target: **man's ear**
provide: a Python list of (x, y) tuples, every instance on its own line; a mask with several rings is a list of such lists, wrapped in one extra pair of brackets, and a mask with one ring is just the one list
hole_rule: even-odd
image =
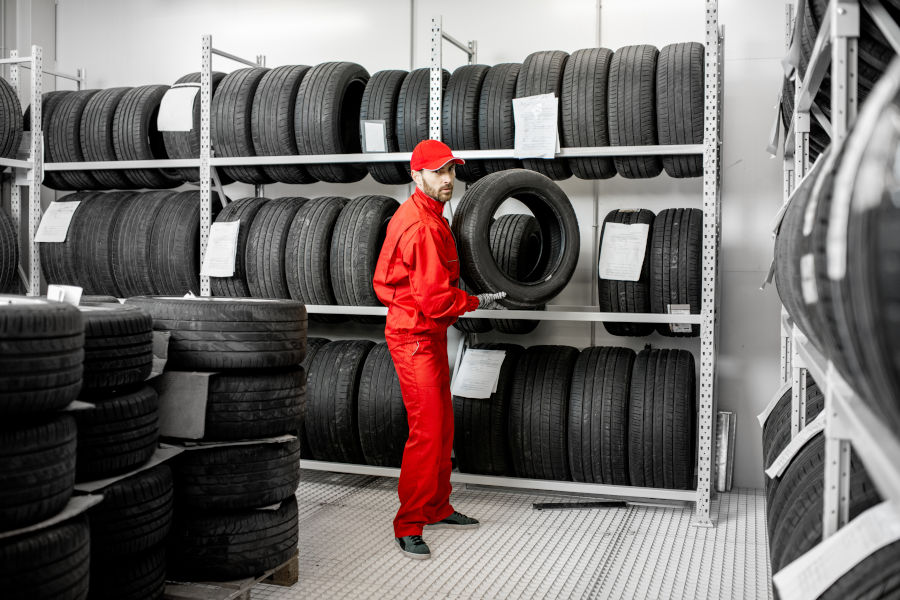
[(410, 174), (412, 179), (416, 184), (416, 185), (421, 187), (422, 183), (421, 178), (422, 180), (422, 175), (420, 171), (410, 171)]

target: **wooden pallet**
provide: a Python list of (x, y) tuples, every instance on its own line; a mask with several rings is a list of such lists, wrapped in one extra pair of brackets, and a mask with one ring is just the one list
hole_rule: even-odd
[(289, 560), (275, 568), (266, 571), (258, 576), (238, 580), (222, 582), (167, 582), (165, 587), (164, 600), (250, 600), (250, 590), (257, 583), (261, 582), (284, 586), (290, 586), (298, 582), (299, 574), (299, 566), (298, 553), (295, 553)]

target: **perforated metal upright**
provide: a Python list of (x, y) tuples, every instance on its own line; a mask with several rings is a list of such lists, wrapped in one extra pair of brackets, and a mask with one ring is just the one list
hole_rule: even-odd
[[(201, 43), (201, 87), (200, 160), (199, 174), (200, 182), (200, 257), (205, 256), (208, 244), (211, 225), (211, 174), (210, 169), (211, 147), (211, 131), (210, 127), (211, 111), (212, 80), (211, 75), (212, 49), (212, 35), (203, 35)], [(201, 296), (211, 296), (210, 280), (209, 275), (201, 275)]]

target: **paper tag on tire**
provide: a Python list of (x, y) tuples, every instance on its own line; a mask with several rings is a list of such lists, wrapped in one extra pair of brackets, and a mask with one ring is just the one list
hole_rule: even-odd
[[(667, 304), (668, 314), (685, 315), (690, 315), (690, 304)], [(670, 329), (673, 333), (692, 333), (692, 324), (673, 323), (669, 323)]]
[(162, 131), (189, 131), (193, 130), (194, 106), (195, 98), (200, 89), (200, 83), (188, 83), (172, 86), (164, 95), (160, 104), (157, 120), (157, 130)]
[(639, 280), (646, 252), (649, 229), (649, 224), (624, 224), (607, 222), (604, 226), (599, 259), (598, 272), (600, 278), (608, 280), (635, 281)]
[(230, 277), (234, 275), (237, 246), (240, 225), (239, 221), (212, 223), (210, 230), (210, 234), (201, 269), (201, 275), (216, 277)]
[(45, 243), (60, 243), (65, 242), (72, 219), (81, 202), (77, 201), (61, 202), (55, 201), (48, 206), (42, 217), (37, 231), (35, 235), (35, 241)]

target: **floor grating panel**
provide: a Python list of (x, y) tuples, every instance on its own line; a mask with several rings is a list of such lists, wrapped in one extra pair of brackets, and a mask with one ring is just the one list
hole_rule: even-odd
[(742, 490), (718, 496), (710, 505), (715, 528), (691, 527), (691, 507), (668, 508), (631, 506), (625, 508), (533, 511), (532, 503), (562, 501), (557, 495), (473, 489), (457, 486), (451, 498), (454, 507), (481, 520), (481, 528), (468, 531), (426, 530), (424, 536), (434, 554), (431, 560), (415, 561), (402, 557), (393, 539), (392, 520), (397, 508), (396, 479), (303, 470), (297, 495), (300, 517), (299, 582), (290, 588), (258, 584), (252, 590), (252, 600), (283, 600), (305, 598), (374, 598), (411, 597), (464, 599), (587, 598), (670, 599), (771, 598), (764, 495), (761, 490)]

